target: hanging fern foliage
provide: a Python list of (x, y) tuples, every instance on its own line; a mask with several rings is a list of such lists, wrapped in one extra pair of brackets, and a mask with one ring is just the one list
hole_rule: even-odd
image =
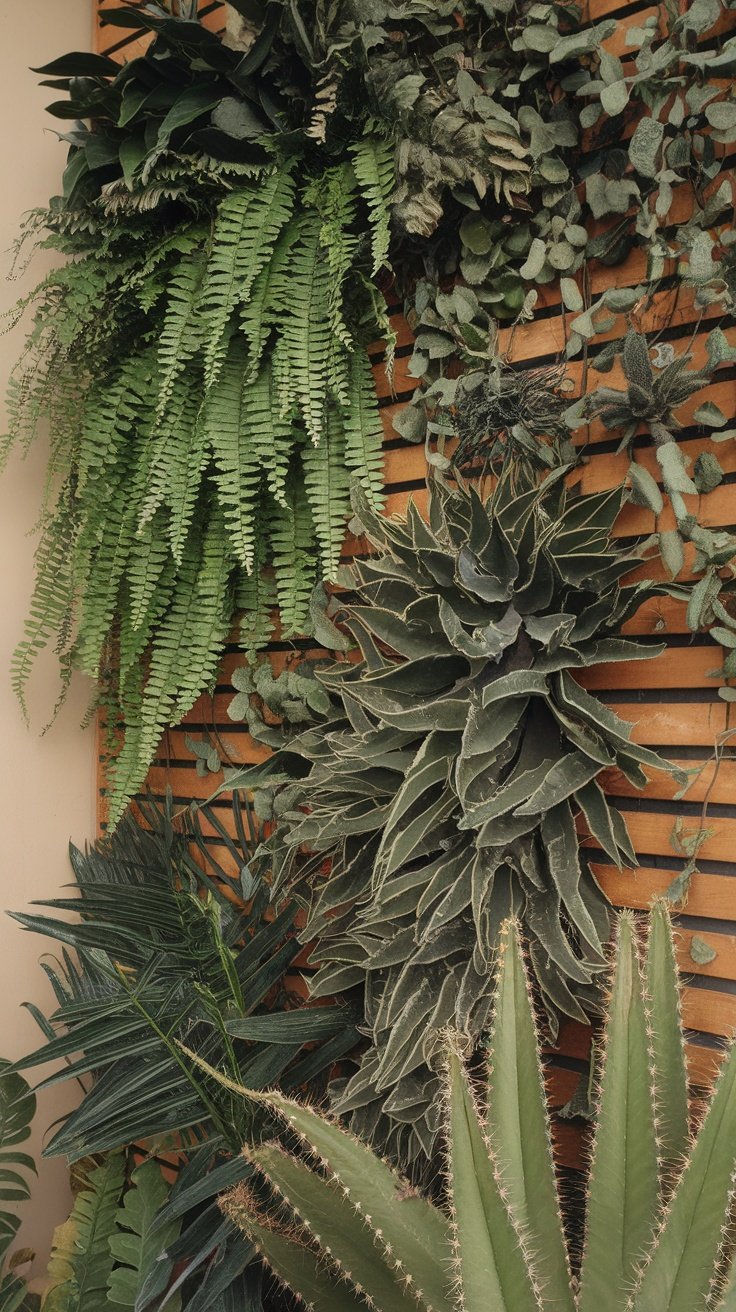
[(49, 275), (31, 299), (36, 313), (26, 352), (16, 371), (11, 400), (11, 440), (31, 443), (43, 418), (52, 424), (51, 472), (38, 552), (38, 579), (28, 624), (13, 665), (14, 687), (23, 705), (33, 658), (47, 642), (56, 640), (65, 672), (77, 668), (102, 683), (109, 724), (123, 729), (112, 773), (111, 820), (116, 823), (129, 797), (140, 787), (165, 726), (180, 721), (203, 691), (212, 686), (238, 606), (247, 612), (241, 635), (246, 652), (260, 646), (272, 630), (271, 608), (278, 602), (282, 637), (308, 629), (310, 596), (317, 581), (335, 577), (344, 532), (351, 474), (356, 474), (373, 506), (382, 493), (381, 425), (366, 346), (383, 328), (370, 273), (385, 257), (390, 170), (379, 168), (386, 151), (378, 142), (349, 162), (315, 172), (295, 157), (276, 158), (263, 167), (221, 165), (219, 199), (212, 205), (212, 164), (203, 189), (189, 176), (189, 205), (164, 227), (160, 208), (152, 217), (134, 189), (103, 237), (54, 230), (49, 242), (71, 256), (69, 264)]

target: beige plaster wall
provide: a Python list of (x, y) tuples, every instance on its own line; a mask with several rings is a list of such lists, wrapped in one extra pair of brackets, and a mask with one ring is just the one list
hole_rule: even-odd
[[(54, 653), (40, 661), (31, 691), (32, 726), (26, 728), (10, 686), (8, 662), (22, 629), (32, 585), (34, 542), (28, 535), (37, 518), (45, 459), (42, 442), (22, 461), (14, 455), (0, 482), (0, 911), (21, 909), (33, 899), (57, 895), (70, 876), (66, 852), (69, 839), (81, 844), (94, 833), (94, 736), (79, 729), (88, 689), (76, 685), (60, 717), (44, 737), (39, 736), (57, 696)], [(67, 148), (55, 136), (43, 108), (56, 94), (38, 86), (38, 78), (28, 70), (72, 49), (90, 49), (92, 33), (91, 0), (0, 0), (0, 313), (41, 277), (49, 259), (43, 252), (16, 283), (6, 281), (12, 260), (9, 252), (23, 213), (44, 203), (58, 188)], [(19, 1006), (28, 999), (48, 1008), (52, 997), (37, 962), (44, 943), (0, 914), (0, 1056), (15, 1057), (35, 1046), (40, 1035), (33, 1021)], [(53, 1227), (64, 1219), (70, 1203), (65, 1162), (42, 1162), (32, 1205), (25, 1208), (22, 1241), (38, 1249), (37, 1270), (44, 1270)], [(41, 1096), (33, 1150), (39, 1156), (42, 1132), (69, 1103), (70, 1093), (53, 1091)], [(4, 395), (8, 373), (23, 339), (18, 329), (0, 337), (0, 392)]]

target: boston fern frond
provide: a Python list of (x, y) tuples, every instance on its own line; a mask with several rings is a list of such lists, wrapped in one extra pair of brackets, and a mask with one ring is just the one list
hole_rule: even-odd
[[(268, 789), (269, 772), (277, 771), (271, 801), (277, 825), (263, 856), (284, 888), (299, 889), (309, 911), (303, 941), (316, 943), (314, 997), (361, 989), (370, 1042), (357, 1072), (335, 1090), (335, 1106), (360, 1133), (379, 1138), (404, 1160), (431, 1150), (438, 1125), (437, 1078), (432, 1066), (439, 1031), (450, 1022), (477, 1039), (485, 1029), (490, 1007), (490, 970), (501, 924), (510, 913), (518, 916), (530, 941), (531, 964), (553, 1028), (560, 1012), (583, 1021), (596, 1003), (609, 925), (608, 907), (579, 848), (578, 828), (583, 828), (616, 866), (636, 864), (626, 825), (597, 782), (602, 769), (615, 768), (637, 787), (647, 781), (642, 767), (666, 768), (658, 755), (630, 741), (630, 727), (580, 685), (575, 674), (591, 664), (651, 656), (657, 649), (616, 636), (647, 592), (647, 585), (620, 587), (619, 578), (634, 563), (612, 543), (611, 530), (622, 500), (620, 491), (586, 497), (568, 494), (558, 473), (537, 487), (507, 473), (486, 505), (475, 493), (432, 486), (429, 525), (412, 506), (405, 522), (382, 520), (359, 495), (355, 508), (377, 553), (354, 565), (352, 585), (359, 601), (348, 607), (346, 622), (362, 650), (360, 663), (343, 662), (315, 675), (332, 700), (323, 723), (291, 738), (279, 757), (243, 778)], [(296, 779), (284, 785), (281, 767)]]
[[(349, 504), (348, 474), (357, 474), (373, 506), (382, 493), (381, 426), (366, 347), (383, 329), (370, 276), (377, 250), (383, 250), (389, 197), (385, 170), (357, 161), (316, 171), (297, 158), (274, 159), (259, 168), (224, 168), (197, 193), (196, 168), (191, 174), (192, 195), (153, 211), (133, 205), (105, 223), (97, 203), (101, 233), (75, 232), (49, 212), (50, 243), (72, 257), (67, 265), (46, 278), (37, 292), (34, 324), (13, 385), (12, 436), (30, 442), (41, 419), (51, 421), (52, 459), (32, 616), (14, 664), (15, 687), (22, 701), (34, 654), (55, 636), (67, 671), (74, 666), (105, 684), (104, 699), (111, 729), (122, 728), (122, 742), (112, 774), (111, 819), (113, 825), (143, 780), (164, 727), (180, 719), (213, 680), (238, 605), (246, 604), (242, 641), (247, 650), (268, 640), (269, 610), (278, 600), (283, 636), (307, 631), (311, 590), (319, 579), (335, 577)], [(375, 145), (375, 159), (385, 162), (383, 146)]]

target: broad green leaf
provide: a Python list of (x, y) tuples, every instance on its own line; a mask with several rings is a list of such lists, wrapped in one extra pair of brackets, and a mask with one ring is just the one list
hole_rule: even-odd
[(632, 498), (637, 504), (646, 506), (655, 514), (660, 514), (663, 508), (663, 500), (661, 492), (655, 480), (646, 468), (632, 461), (628, 472), (632, 490)]
[[(134, 1310), (144, 1285), (149, 1299), (165, 1292), (174, 1264), (163, 1254), (179, 1233), (179, 1223), (171, 1222), (165, 1227), (156, 1224), (159, 1211), (166, 1201), (169, 1192), (157, 1162), (147, 1161), (134, 1171), (117, 1214), (114, 1231), (108, 1242), (116, 1264), (108, 1281), (108, 1302)], [(155, 1283), (151, 1283), (150, 1276), (155, 1271)]]

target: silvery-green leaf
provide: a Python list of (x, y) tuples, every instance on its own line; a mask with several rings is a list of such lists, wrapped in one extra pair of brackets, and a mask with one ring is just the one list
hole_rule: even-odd
[(709, 427), (720, 428), (727, 422), (727, 418), (715, 403), (708, 401), (699, 406), (695, 411), (693, 417), (696, 422)]
[(623, 79), (611, 83), (603, 87), (600, 94), (600, 102), (607, 114), (614, 116), (623, 112), (629, 102), (629, 87)]
[(608, 19), (602, 21), (587, 29), (567, 35), (559, 39), (549, 57), (551, 64), (578, 57), (580, 55), (599, 48), (602, 42), (612, 35), (617, 25), (615, 20)]
[(694, 481), (699, 493), (703, 494), (712, 491), (722, 483), (724, 476), (724, 472), (717, 458), (711, 452), (703, 452), (696, 460), (693, 473)]
[(716, 273), (718, 267), (712, 259), (713, 240), (706, 231), (700, 231), (696, 236), (690, 251), (689, 266), (689, 276), (695, 283), (707, 283)]
[(546, 257), (546, 245), (540, 238), (534, 237), (531, 243), (527, 258), (520, 270), (520, 276), (528, 280), (534, 280), (541, 271), (544, 265)]
[(691, 940), (689, 952), (690, 958), (697, 964), (703, 966), (711, 964), (717, 957), (717, 952), (715, 948), (699, 935), (695, 934)]
[(732, 101), (717, 101), (708, 105), (705, 110), (706, 118), (712, 127), (725, 134), (733, 133), (733, 137), (727, 136), (728, 141), (736, 137), (736, 103)]
[(632, 492), (632, 499), (636, 504), (648, 507), (655, 514), (661, 513), (663, 506), (662, 494), (656, 481), (645, 467), (632, 461), (628, 471)]
[(649, 116), (644, 116), (639, 121), (629, 145), (629, 157), (634, 168), (645, 177), (652, 178), (656, 176), (658, 158), (664, 134), (664, 124), (657, 119)]
[(678, 529), (659, 532), (659, 546), (661, 558), (670, 578), (674, 580), (684, 567), (684, 545), (682, 537)]
[(665, 443), (656, 450), (657, 460), (662, 470), (664, 485), (669, 493), (679, 493), (684, 495), (697, 493), (697, 489), (687, 472), (688, 460), (675, 441)]

